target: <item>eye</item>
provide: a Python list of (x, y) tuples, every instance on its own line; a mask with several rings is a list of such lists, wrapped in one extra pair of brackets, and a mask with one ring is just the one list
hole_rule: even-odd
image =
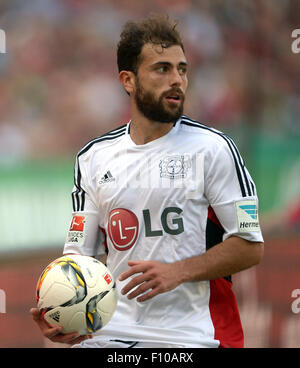
[(185, 75), (187, 72), (187, 68), (185, 67), (180, 67), (178, 70), (181, 75)]
[(168, 68), (167, 66), (161, 66), (156, 69), (156, 70), (161, 73), (163, 73), (167, 72)]

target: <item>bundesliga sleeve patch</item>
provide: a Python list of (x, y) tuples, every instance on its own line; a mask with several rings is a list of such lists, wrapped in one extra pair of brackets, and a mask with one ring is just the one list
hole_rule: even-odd
[(67, 243), (71, 243), (80, 245), (83, 244), (85, 231), (85, 216), (74, 215), (72, 219), (69, 231), (67, 237)]
[(236, 209), (238, 225), (239, 232), (251, 232), (260, 231), (260, 227), (258, 217), (258, 209), (257, 202), (254, 200), (246, 200), (244, 201), (240, 201), (236, 202)]

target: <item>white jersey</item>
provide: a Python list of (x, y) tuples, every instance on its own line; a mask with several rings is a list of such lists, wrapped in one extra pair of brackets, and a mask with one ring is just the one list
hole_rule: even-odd
[(232, 139), (219, 131), (182, 116), (168, 133), (160, 138), (143, 145), (135, 145), (130, 136), (130, 122), (125, 125), (91, 141), (78, 153), (75, 166), (75, 185), (72, 193), (74, 212), (63, 253), (79, 253), (84, 255), (97, 256), (107, 253), (107, 266), (114, 275), (119, 298), (117, 309), (112, 319), (91, 341), (99, 339), (171, 343), (194, 347), (243, 346), (243, 334), (235, 299), (231, 289), (230, 277), (198, 282), (185, 282), (173, 290), (159, 295), (143, 303), (128, 299), (119, 292), (130, 280), (118, 281), (118, 276), (128, 268), (128, 260), (153, 260), (170, 263), (202, 254), (209, 248), (233, 235), (255, 242), (263, 241), (258, 220), (258, 203), (255, 186)]

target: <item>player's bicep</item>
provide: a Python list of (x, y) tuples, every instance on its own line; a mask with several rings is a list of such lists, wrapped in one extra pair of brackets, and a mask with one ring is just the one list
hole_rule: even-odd
[(254, 183), (247, 169), (241, 156), (234, 145), (228, 142), (221, 145), (216, 153), (207, 170), (205, 181), (206, 182), (205, 189), (205, 193), (208, 200), (211, 205), (227, 202), (233, 199), (256, 196), (256, 191)]
[(64, 247), (64, 254), (69, 253), (77, 253), (90, 256), (100, 256), (105, 253), (103, 235), (99, 227), (99, 210), (94, 189), (90, 183), (89, 174), (85, 172), (85, 167), (80, 167), (78, 158), (77, 156), (74, 173), (74, 185), (72, 193), (72, 200), (73, 212)]
[(90, 212), (73, 212), (66, 238), (65, 243), (64, 250), (64, 254), (69, 253), (76, 253), (84, 255), (95, 256), (98, 252), (99, 241), (99, 237), (98, 214)]
[(259, 224), (258, 215), (258, 200), (255, 185), (239, 153), (233, 144), (221, 146), (217, 153), (212, 164), (208, 170), (207, 177), (206, 195), (211, 206), (225, 231), (223, 240), (233, 235), (238, 236), (250, 241), (263, 241)]
[[(99, 227), (99, 210), (90, 196), (88, 192), (84, 192), (84, 204), (82, 207), (82, 211), (73, 208), (72, 216), (66, 238), (64, 249), (64, 254), (69, 253), (77, 253), (90, 256), (100, 256), (105, 254), (104, 244), (105, 240), (102, 232)], [(72, 192), (72, 198), (75, 196)]]

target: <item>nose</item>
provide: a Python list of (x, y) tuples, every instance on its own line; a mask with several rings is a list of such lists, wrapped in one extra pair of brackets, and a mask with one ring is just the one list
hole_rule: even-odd
[(183, 82), (182, 77), (179, 72), (175, 67), (170, 74), (170, 76), (169, 83), (171, 87), (176, 86), (181, 86), (181, 85)]

